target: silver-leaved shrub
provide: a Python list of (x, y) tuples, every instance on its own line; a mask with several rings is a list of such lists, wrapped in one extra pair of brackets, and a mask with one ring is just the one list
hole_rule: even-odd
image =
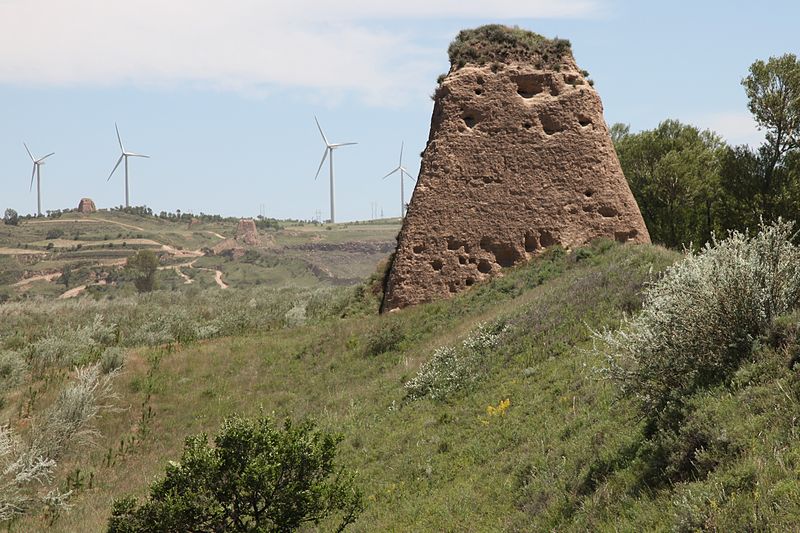
[(422, 364), (416, 376), (405, 383), (406, 397), (411, 400), (427, 397), (438, 401), (486, 376), (492, 354), (499, 344), (502, 336), (509, 328), (504, 325), (488, 326), (482, 323), (477, 326), (462, 342), (459, 346), (444, 346), (437, 349), (429, 360)]
[(602, 371), (620, 386), (624, 394), (638, 398), (645, 412), (656, 413), (681, 400), (696, 390), (722, 382), (751, 354), (754, 341), (766, 332), (775, 318), (794, 309), (800, 300), (800, 250), (792, 241), (794, 235), (792, 223), (779, 220), (771, 225), (763, 225), (754, 237), (734, 231), (724, 240), (714, 240), (696, 253), (689, 253), (685, 259), (669, 268), (662, 277), (646, 288), (642, 310), (631, 318), (625, 319), (619, 330), (596, 332), (597, 348), (605, 355), (607, 363)]

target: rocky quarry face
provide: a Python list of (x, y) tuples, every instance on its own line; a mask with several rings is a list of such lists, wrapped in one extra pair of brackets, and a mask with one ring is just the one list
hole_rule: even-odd
[(420, 174), (400, 235), (396, 254), (388, 276), (382, 310), (390, 310), (451, 296), (526, 260), (550, 246), (577, 247), (601, 236), (623, 242), (648, 243), (650, 237), (620, 166), (604, 119), (601, 99), (573, 59), (568, 42), (548, 40), (523, 30), (491, 26), (462, 32), (450, 48), (452, 68), (437, 88), (429, 138), (422, 160)]
[(79, 203), (77, 208), (78, 212), (83, 213), (92, 213), (96, 211), (96, 206), (92, 199), (88, 198), (82, 198)]

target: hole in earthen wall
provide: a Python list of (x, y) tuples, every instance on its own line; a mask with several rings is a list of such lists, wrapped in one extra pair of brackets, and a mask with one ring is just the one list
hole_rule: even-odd
[(581, 127), (586, 127), (590, 125), (592, 125), (592, 121), (590, 118), (584, 117), (579, 117), (578, 121)]
[(495, 258), (496, 263), (505, 268), (513, 266), (517, 262), (523, 259), (521, 256), (519, 251), (512, 245), (507, 243), (495, 242), (490, 238), (484, 237), (480, 243), (482, 249), (493, 254)]
[(618, 212), (613, 207), (609, 206), (603, 206), (598, 209), (599, 213), (604, 217), (608, 218), (617, 216)]
[(522, 126), (523, 126), (524, 129), (528, 130), (532, 127), (532, 123), (530, 122), (524, 122)]
[(522, 97), (528, 99), (544, 92), (546, 86), (549, 85), (547, 76), (535, 74), (524, 74), (513, 78), (517, 85), (517, 93)]
[(560, 132), (564, 130), (564, 129), (557, 119), (548, 115), (542, 115), (539, 117), (544, 131), (547, 135), (552, 135)]
[(525, 233), (524, 246), (526, 253), (534, 253), (538, 249), (539, 245), (536, 235), (529, 233)]
[(459, 256), (458, 261), (459, 259), (459, 264), (464, 265), (468, 264), (467, 263), (467, 258), (464, 256)]
[(474, 284), (475, 280), (472, 278), (467, 278), (465, 282), (466, 286), (471, 286)]
[(588, 198), (590, 198), (593, 196), (594, 192), (593, 190), (589, 189), (588, 189), (584, 192), (584, 196)]
[(425, 250), (425, 246), (422, 244), (418, 244), (413, 246), (413, 252), (418, 254), (419, 253), (423, 252)]
[(442, 261), (438, 259), (434, 259), (431, 263), (431, 265), (435, 271), (441, 271), (443, 267), (443, 263)]
[(457, 250), (463, 247), (466, 247), (466, 242), (451, 236), (447, 238), (447, 246), (448, 250)]
[(638, 232), (635, 228), (631, 230), (626, 232), (615, 232), (615, 240), (622, 243), (635, 238), (638, 234)]
[(480, 88), (478, 88), (474, 90), (475, 94), (479, 96), (483, 94), (483, 90)]
[(553, 236), (553, 234), (548, 231), (541, 231), (539, 240), (542, 247), (547, 247), (559, 244), (559, 242), (557, 238)]
[(463, 120), (465, 124), (469, 129), (474, 128), (477, 123), (477, 119), (473, 116), (471, 115), (467, 115), (463, 117)]
[(491, 272), (492, 268), (491, 264), (488, 260), (484, 259), (481, 259), (478, 264), (478, 271), (484, 274), (487, 274)]

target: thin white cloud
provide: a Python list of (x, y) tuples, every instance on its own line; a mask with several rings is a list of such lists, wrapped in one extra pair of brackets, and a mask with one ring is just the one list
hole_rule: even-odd
[(688, 122), (704, 129), (710, 129), (718, 133), (729, 143), (735, 145), (747, 144), (754, 148), (759, 146), (764, 141), (764, 133), (758, 129), (757, 125), (750, 113), (746, 111), (732, 111), (728, 112), (713, 113), (699, 116)]
[(429, 89), (431, 71), (441, 64), (441, 50), (427, 50), (415, 44), (417, 35), (381, 28), (380, 21), (453, 18), (482, 20), (577, 17), (593, 15), (599, 11), (598, 0), (531, 0), (524, 2), (517, 0), (408, 0), (401, 2), (296, 0), (292, 2), (253, 0), (218, 1), (210, 0), (0, 0), (0, 83), (81, 86), (136, 84), (140, 85), (186, 83), (244, 91), (261, 91), (275, 87), (354, 92), (373, 102), (387, 103), (409, 91)]

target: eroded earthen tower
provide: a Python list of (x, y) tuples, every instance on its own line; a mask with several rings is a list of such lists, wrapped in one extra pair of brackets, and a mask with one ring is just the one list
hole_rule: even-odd
[(550, 40), (523, 30), (498, 26), (486, 26), (461, 32), (450, 48), (451, 69), (436, 90), (429, 140), (423, 155), (419, 178), (399, 238), (396, 254), (387, 281), (382, 310), (390, 310), (449, 296), (501, 272), (554, 244), (575, 248), (601, 236), (624, 242), (649, 242), (648, 232), (623, 174), (605, 122), (600, 96), (574, 61), (568, 41)]

